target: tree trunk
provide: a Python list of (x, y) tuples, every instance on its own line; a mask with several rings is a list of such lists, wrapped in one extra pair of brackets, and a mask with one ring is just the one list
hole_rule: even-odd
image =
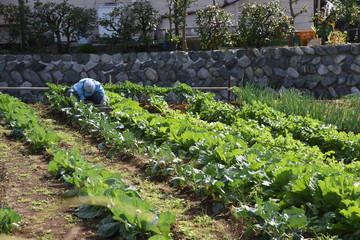
[[(180, 10), (179, 12), (179, 8), (178, 1), (174, 1), (174, 22), (173, 20), (174, 24), (174, 34), (178, 39), (180, 35), (180, 31), (179, 26), (180, 25), (179, 20), (181, 12)], [(180, 44), (176, 43), (177, 47), (180, 47)]]
[(61, 40), (61, 36), (60, 32), (56, 31), (55, 34), (57, 42), (57, 49), (58, 53), (62, 53), (62, 47)]
[(24, 0), (18, 0), (19, 7), (20, 19), (20, 30), (21, 42), (21, 46), (23, 49), (27, 49), (26, 38), (26, 31), (25, 33), (26, 27), (25, 10), (25, 4)]
[(70, 52), (70, 48), (71, 42), (70, 36), (67, 36), (67, 41), (65, 49), (65, 53), (69, 53)]
[(326, 43), (327, 32), (326, 29), (327, 25), (325, 21), (324, 20), (321, 24), (322, 30), (321, 29), (322, 33), (321, 40), (321, 45), (325, 45)]
[[(289, 36), (289, 46), (294, 46), (294, 38), (295, 32), (291, 32)], [(294, 21), (293, 18), (290, 22), (291, 25), (294, 26)]]
[(145, 50), (148, 51), (149, 51), (149, 39), (147, 37), (147, 30), (146, 32), (145, 27), (142, 31), (143, 38), (144, 40)]
[[(291, 14), (292, 20), (291, 18), (290, 23), (293, 27), (294, 26), (295, 12), (294, 14), (293, 5), (294, 1), (293, 0), (289, 0), (290, 16)], [(289, 40), (289, 46), (294, 46), (294, 33), (290, 33)]]
[(183, 51), (187, 51), (188, 50), (186, 38), (186, 7), (185, 10), (183, 12), (183, 16), (184, 20), (182, 28), (182, 49)]
[[(343, 27), (342, 31), (346, 31), (348, 34), (350, 29), (350, 24), (347, 22), (346, 21)], [(349, 35), (347, 35), (347, 37), (346, 41), (350, 40), (349, 39)]]

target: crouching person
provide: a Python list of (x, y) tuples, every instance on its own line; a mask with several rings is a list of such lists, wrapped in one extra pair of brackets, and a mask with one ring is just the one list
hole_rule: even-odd
[(81, 79), (78, 83), (74, 84), (71, 88), (67, 93), (67, 96), (75, 96), (78, 100), (85, 101), (91, 101), (95, 104), (103, 105), (105, 104), (105, 100), (106, 98), (104, 89), (101, 84), (97, 81), (93, 79), (89, 78), (83, 78), (85, 79)]

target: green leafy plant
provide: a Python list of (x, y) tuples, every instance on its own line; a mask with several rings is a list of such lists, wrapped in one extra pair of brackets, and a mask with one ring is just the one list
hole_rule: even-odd
[(238, 46), (250, 46), (259, 47), (264, 46), (268, 43), (274, 38), (278, 39), (283, 38), (293, 31), (293, 27), (290, 22), (290, 17), (286, 14), (284, 9), (280, 5), (280, 1), (272, 1), (274, 2), (263, 3), (265, 4), (249, 3), (243, 5), (238, 24), (238, 28), (234, 37), (236, 42)]
[[(357, 1), (355, 0), (341, 0), (343, 1), (333, 0), (335, 1), (330, 1), (334, 6), (335, 7), (331, 10), (336, 12), (338, 15), (338, 19), (336, 19), (340, 22), (344, 22), (344, 24), (343, 29), (339, 29), (343, 32), (349, 32), (352, 27), (357, 28), (358, 28), (357, 33), (354, 34), (354, 38), (350, 39), (349, 36), (347, 36), (349, 39), (346, 40), (358, 41), (360, 41), (359, 29), (360, 21), (358, 16), (360, 15), (360, 7)], [(357, 34), (357, 38), (356, 40), (356, 36)]]
[(45, 129), (39, 125), (36, 125), (26, 130), (24, 134), (27, 141), (31, 143), (31, 150), (36, 151), (34, 150), (45, 149), (52, 146), (57, 144), (60, 141), (60, 137), (55, 133), (51, 131)]
[(237, 97), (237, 101), (241, 104), (250, 104), (254, 101), (262, 102), (274, 109), (285, 113), (288, 115), (300, 115), (304, 117), (308, 116), (312, 118), (320, 120), (327, 124), (335, 125), (341, 130), (348, 130), (356, 132), (360, 132), (360, 122), (357, 120), (360, 113), (360, 109), (356, 107), (359, 103), (359, 98), (353, 97), (351, 95), (338, 99), (331, 100), (317, 99), (309, 95), (293, 90), (278, 91), (275, 95), (272, 91), (267, 91), (253, 84), (247, 84), (242, 87), (234, 87), (233, 90)]
[(21, 216), (13, 210), (7, 207), (0, 207), (0, 234), (9, 234), (13, 228), (13, 224), (14, 225), (18, 224), (21, 220)]
[(241, 206), (235, 210), (235, 215), (248, 218), (253, 218), (257, 219), (256, 224), (252, 225), (247, 231), (250, 231), (255, 229), (265, 233), (272, 239), (287, 239), (292, 238), (294, 239), (301, 238), (300, 231), (301, 233), (301, 228), (306, 228), (308, 220), (303, 209), (292, 207), (289, 209), (285, 209), (281, 211), (278, 203), (273, 200), (267, 201), (263, 201), (256, 197), (256, 203), (254, 207), (250, 207), (246, 205)]
[(0, 101), (4, 104), (1, 111), (7, 122), (13, 129), (13, 133), (20, 137), (25, 137), (25, 140), (31, 143), (30, 150), (39, 150), (44, 149), (58, 143), (60, 139), (58, 135), (50, 131), (45, 129), (40, 125), (39, 120), (34, 114), (34, 111), (30, 109), (23, 103), (17, 99), (10, 101), (11, 97), (7, 95), (0, 95)]
[(202, 46), (206, 49), (214, 50), (223, 47), (232, 46), (230, 28), (233, 24), (231, 18), (232, 20), (231, 14), (227, 12), (218, 5), (214, 6), (210, 5), (204, 9), (197, 12), (196, 24), (200, 27), (198, 28), (197, 32), (199, 35)]
[(329, 34), (327, 43), (330, 44), (336, 45), (337, 44), (343, 44), (347, 43), (347, 32), (333, 31)]

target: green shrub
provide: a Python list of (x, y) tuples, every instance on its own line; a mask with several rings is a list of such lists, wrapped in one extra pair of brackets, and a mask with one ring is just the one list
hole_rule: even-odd
[(227, 12), (219, 6), (210, 5), (205, 9), (197, 12), (196, 22), (199, 27), (197, 31), (203, 48), (212, 50), (231, 45), (231, 34), (229, 30), (232, 24), (231, 18), (231, 14)]
[(94, 53), (94, 54), (98, 53), (98, 49), (94, 46), (91, 44), (83, 44), (85, 45), (81, 45), (75, 48), (75, 53)]
[(290, 16), (286, 15), (284, 8), (281, 8), (279, 1), (272, 1), (274, 2), (262, 3), (264, 4), (250, 3), (244, 4), (242, 7), (242, 11), (240, 14), (237, 31), (234, 37), (238, 45), (243, 46), (250, 46), (259, 47), (264, 46), (268, 44), (274, 39), (282, 39), (292, 31), (293, 27), (290, 22)]
[(15, 224), (21, 221), (21, 216), (13, 210), (7, 207), (3, 207), (1, 208), (0, 209), (0, 234), (7, 234), (11, 233), (12, 227), (13, 229), (13, 224)]

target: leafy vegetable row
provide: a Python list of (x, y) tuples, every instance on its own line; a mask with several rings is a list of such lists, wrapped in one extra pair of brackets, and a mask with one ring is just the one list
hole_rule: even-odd
[(175, 98), (177, 102), (188, 102), (191, 97), (205, 94), (197, 90), (193, 89), (188, 85), (182, 83), (178, 83), (171, 87), (144, 86), (137, 84), (132, 83), (128, 81), (123, 82), (125, 83), (119, 84), (105, 84), (104, 87), (106, 91), (117, 93), (127, 98), (136, 98), (140, 99), (142, 95), (146, 99), (150, 95), (162, 96), (163, 97), (170, 101), (170, 100), (174, 101), (175, 99), (170, 99), (170, 95)]
[(60, 139), (56, 134), (48, 130), (43, 128), (39, 122), (39, 119), (34, 115), (34, 111), (28, 108), (26, 104), (17, 99), (10, 97), (9, 95), (1, 94), (0, 97), (0, 101), (1, 105), (0, 110), (0, 117), (6, 120), (6, 123), (13, 128), (12, 135), (15, 137), (25, 137), (25, 140), (31, 143), (30, 149), (34, 151), (46, 148), (57, 144)]
[[(126, 238), (133, 238), (139, 235), (144, 235), (153, 236), (148, 239), (170, 239), (170, 224), (175, 221), (173, 213), (168, 212), (158, 213), (153, 206), (141, 199), (135, 189), (123, 183), (118, 173), (112, 173), (103, 167), (95, 166), (83, 159), (76, 150), (69, 151), (60, 149), (56, 147), (57, 143), (60, 139), (56, 134), (48, 130), (43, 129), (33, 111), (20, 101), (7, 95), (0, 95), (1, 108), (0, 113), (14, 129), (19, 129), (25, 133), (26, 138), (33, 146), (45, 148), (53, 155), (53, 159), (49, 162), (49, 171), (56, 173), (69, 183), (73, 184), (76, 188), (66, 194), (69, 196), (78, 196), (81, 204), (87, 204), (81, 207), (77, 214), (81, 217), (89, 218), (102, 216), (106, 216), (99, 225), (98, 234), (105, 237), (109, 237), (120, 232)], [(34, 128), (30, 132), (29, 128)]]
[(126, 97), (130, 97), (142, 95), (153, 95), (166, 96), (169, 92), (173, 92), (180, 96), (179, 98), (191, 104), (187, 111), (199, 114), (201, 118), (207, 121), (220, 121), (226, 124), (232, 125), (241, 118), (246, 120), (253, 119), (259, 124), (270, 127), (271, 131), (273, 135), (279, 135), (292, 134), (294, 138), (312, 146), (319, 146), (323, 152), (333, 152), (333, 155), (340, 161), (348, 162), (360, 160), (360, 135), (356, 135), (351, 132), (347, 133), (337, 131), (336, 126), (325, 124), (323, 122), (307, 117), (288, 115), (269, 107), (265, 104), (256, 101), (251, 104), (246, 104), (240, 109), (234, 106), (214, 100), (214, 94), (205, 94), (193, 89), (185, 84), (178, 84), (171, 88), (164, 88), (153, 86), (143, 86), (128, 82), (120, 85), (110, 84), (106, 86), (107, 90), (119, 93)]
[(331, 152), (335, 156), (337, 160), (347, 163), (354, 161), (360, 160), (360, 134), (356, 135), (351, 132), (341, 132), (337, 131), (335, 126), (324, 124), (323, 122), (307, 117), (287, 115), (283, 113), (275, 110), (259, 102), (254, 102), (251, 104), (245, 104), (242, 108), (238, 108), (232, 105), (223, 103), (207, 97), (197, 97), (195, 100), (187, 109), (190, 113), (198, 114), (200, 118), (210, 122), (220, 121), (226, 124), (236, 126), (239, 119), (251, 119), (256, 121), (258, 125), (266, 126), (270, 128), (271, 132), (274, 136), (291, 134), (292, 137), (312, 146), (318, 146), (324, 152)]

